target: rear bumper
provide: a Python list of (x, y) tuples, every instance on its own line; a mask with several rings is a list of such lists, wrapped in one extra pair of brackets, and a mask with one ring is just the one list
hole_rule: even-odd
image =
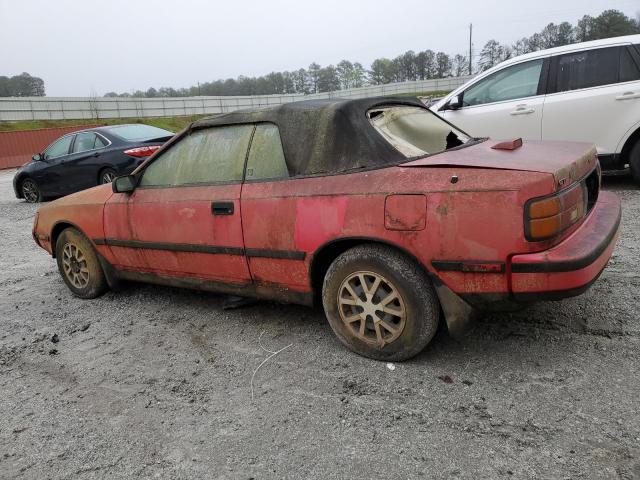
[(510, 263), (512, 299), (519, 302), (560, 299), (581, 294), (595, 281), (606, 266), (613, 252), (619, 233), (621, 214), (620, 200), (614, 193), (602, 191), (589, 216), (580, 227), (561, 243), (548, 250), (540, 252), (513, 256)]

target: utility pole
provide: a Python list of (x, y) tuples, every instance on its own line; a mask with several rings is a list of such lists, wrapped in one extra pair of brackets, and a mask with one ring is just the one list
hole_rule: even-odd
[(469, 75), (472, 75), (472, 23), (470, 23), (469, 28), (469, 65), (468, 67), (469, 71)]

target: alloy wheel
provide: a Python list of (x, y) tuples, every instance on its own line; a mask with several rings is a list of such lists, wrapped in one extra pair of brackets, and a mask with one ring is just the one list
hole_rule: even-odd
[(116, 177), (115, 173), (111, 171), (105, 171), (102, 175), (101, 180), (103, 185), (104, 184), (112, 183), (113, 181)]
[(38, 201), (39, 197), (39, 190), (37, 186), (33, 180), (27, 179), (22, 184), (22, 190), (23, 196), (26, 201), (30, 203), (34, 203)]
[(367, 271), (360, 271), (352, 274), (344, 280), (338, 291), (338, 310), (341, 318), (352, 334), (359, 339), (382, 348), (394, 341), (399, 337), (404, 329), (407, 313), (404, 300), (396, 287), (388, 280), (378, 273)]
[(71, 284), (75, 287), (79, 289), (85, 288), (89, 282), (89, 272), (85, 256), (78, 246), (72, 243), (68, 243), (64, 246), (62, 262), (65, 275)]

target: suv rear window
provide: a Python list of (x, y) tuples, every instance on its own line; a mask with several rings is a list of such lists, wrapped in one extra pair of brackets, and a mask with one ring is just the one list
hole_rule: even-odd
[(121, 125), (110, 127), (106, 130), (115, 136), (127, 141), (141, 141), (155, 139), (161, 139), (174, 136), (174, 133), (166, 130), (151, 126), (142, 124), (135, 125)]
[(620, 75), (619, 82), (625, 82), (632, 81), (640, 79), (640, 70), (636, 64), (630, 52), (627, 48), (621, 49), (620, 64)]
[(470, 140), (469, 136), (454, 127), (430, 111), (419, 107), (403, 106), (388, 106), (372, 109), (367, 112), (370, 122), (377, 131), (400, 152), (408, 158), (443, 152), (448, 149), (465, 144)]
[(571, 53), (559, 56), (557, 66), (556, 85), (555, 92), (561, 92), (618, 83), (618, 70), (620, 51), (620, 47), (608, 47)]

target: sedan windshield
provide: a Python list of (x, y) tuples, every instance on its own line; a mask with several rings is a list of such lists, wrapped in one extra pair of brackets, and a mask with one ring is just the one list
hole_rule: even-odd
[(126, 141), (141, 141), (155, 139), (160, 139), (168, 137), (172, 137), (174, 133), (166, 130), (151, 126), (142, 124), (133, 124), (131, 125), (121, 125), (110, 127), (106, 130), (110, 133)]
[(428, 110), (419, 107), (405, 106), (387, 106), (373, 109), (367, 112), (370, 122), (377, 131), (400, 152), (408, 158), (438, 153), (467, 143), (471, 138)]

